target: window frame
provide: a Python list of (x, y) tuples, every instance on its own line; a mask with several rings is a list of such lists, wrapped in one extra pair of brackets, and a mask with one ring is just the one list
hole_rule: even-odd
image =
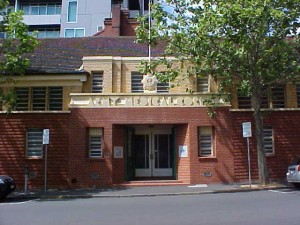
[[(43, 157), (43, 148), (44, 150), (43, 143), (43, 129), (41, 128), (28, 128), (26, 131), (26, 158), (42, 159)], [(30, 136), (31, 136), (30, 133), (37, 133), (38, 131), (39, 133), (39, 138), (41, 139), (35, 140), (29, 140)], [(38, 151), (40, 154), (35, 155), (31, 154), (29, 154), (30, 150), (31, 152), (36, 152)], [(36, 146), (40, 149), (36, 150), (32, 149), (31, 151), (29, 148), (33, 148)], [(36, 142), (32, 144), (34, 146), (30, 146), (30, 142)], [(38, 142), (40, 143), (35, 143)], [(31, 134), (33, 135), (35, 134)]]
[[(64, 37), (67, 38), (76, 38), (85, 37), (85, 28), (65, 28), (64, 31)], [(76, 31), (79, 31), (77, 30), (82, 30), (83, 32), (83, 36), (76, 36)], [(66, 36), (67, 29), (68, 30), (73, 31), (73, 36)]]
[[(103, 147), (104, 139), (103, 130), (105, 130), (101, 127), (90, 127), (86, 130), (88, 130), (88, 157), (91, 159), (100, 159), (104, 158)], [(96, 148), (91, 147), (95, 144), (92, 143), (92, 139), (94, 138), (100, 138), (100, 146), (98, 151), (97, 150), (95, 150)], [(100, 155), (91, 155), (94, 154), (98, 154), (96, 153), (99, 152)]]
[(104, 78), (104, 71), (92, 71), (91, 76), (92, 76), (91, 83), (91, 92), (94, 93), (103, 93), (104, 85), (103, 86)]
[[(67, 23), (77, 23), (78, 11), (78, 1), (75, 1), (71, 0), (73, 1), (68, 1), (67, 16)], [(76, 3), (75, 19), (74, 21), (72, 20), (71, 22), (70, 17), (70, 9), (71, 3)]]
[[(198, 157), (203, 158), (214, 158), (216, 157), (215, 146), (215, 136), (214, 127), (212, 126), (202, 126), (198, 127)], [(209, 149), (205, 149), (208, 147), (203, 148), (202, 145), (202, 144), (206, 144), (206, 146), (208, 142), (210, 144)], [(210, 154), (204, 153), (202, 152), (205, 151), (210, 151)], [(206, 139), (208, 137), (206, 136), (210, 136), (210, 140)], [(209, 131), (211, 133), (209, 134), (204, 134)], [(205, 128), (206, 130), (206, 131), (204, 130)], [(204, 137), (205, 135), (206, 137)]]
[[(275, 155), (275, 151), (274, 138), (274, 131), (273, 126), (268, 125), (264, 125), (263, 128), (263, 150), (266, 156)], [(270, 136), (266, 136), (266, 133), (271, 131), (271, 135)], [(271, 153), (269, 149), (267, 150), (271, 145)]]
[[(15, 111), (63, 111), (64, 103), (64, 90), (63, 86), (40, 86), (36, 87), (17, 87), (16, 86), (15, 91), (17, 98), (16, 104), (15, 107)], [(39, 88), (44, 88), (45, 90), (45, 95), (41, 102), (37, 104), (44, 104), (44, 109), (39, 109), (35, 108), (34, 104), (38, 99), (34, 98), (34, 92)], [(54, 99), (53, 96), (53, 92), (51, 92), (55, 89), (61, 89), (59, 94), (61, 97), (60, 99), (56, 97)], [(50, 109), (53, 107), (50, 107), (53, 102), (57, 105), (60, 100), (60, 105), (59, 109)], [(20, 98), (18, 100), (18, 91), (22, 91), (26, 94), (23, 95), (26, 97)]]
[[(196, 76), (196, 92), (202, 93), (206, 93), (210, 92), (210, 76), (204, 77), (200, 77)], [(207, 83), (205, 82), (200, 82), (201, 79), (203, 81), (205, 78), (205, 81), (207, 81)]]

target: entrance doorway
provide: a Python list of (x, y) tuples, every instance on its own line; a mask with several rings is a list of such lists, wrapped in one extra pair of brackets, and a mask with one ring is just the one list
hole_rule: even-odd
[(173, 176), (174, 153), (172, 145), (172, 134), (171, 129), (135, 129), (133, 137), (133, 141), (132, 150), (134, 157), (134, 173), (136, 178), (167, 177)]

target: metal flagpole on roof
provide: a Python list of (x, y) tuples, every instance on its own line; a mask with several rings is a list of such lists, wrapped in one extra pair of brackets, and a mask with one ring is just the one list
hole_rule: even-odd
[(151, 42), (150, 44), (151, 40), (151, 30), (150, 32), (151, 26), (151, 5), (150, 7), (151, 0), (148, 0), (148, 20), (149, 28), (148, 26), (149, 32), (148, 37), (149, 41), (148, 48), (148, 56), (149, 64), (149, 68), (150, 70), (151, 60)]

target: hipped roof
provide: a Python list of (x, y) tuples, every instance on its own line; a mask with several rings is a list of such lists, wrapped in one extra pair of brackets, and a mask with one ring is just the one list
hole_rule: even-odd
[[(86, 56), (110, 56), (133, 57), (144, 57), (148, 56), (148, 46), (145, 44), (135, 44), (136, 37), (85, 37), (83, 38), (63, 38), (41, 39), (38, 41), (40, 42), (33, 53), (27, 55), (30, 60), (30, 66), (28, 69), (27, 74), (36, 74), (67, 73), (78, 73), (78, 70), (82, 64), (82, 58)], [(151, 54), (153, 57), (162, 56), (164, 52), (164, 44), (160, 44), (153, 48), (152, 49)]]

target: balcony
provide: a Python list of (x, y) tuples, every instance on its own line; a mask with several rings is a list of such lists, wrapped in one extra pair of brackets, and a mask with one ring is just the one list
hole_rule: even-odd
[(61, 15), (25, 15), (23, 16), (24, 20), (24, 24), (25, 23), (28, 25), (59, 25), (60, 23)]
[[(121, 108), (136, 107), (207, 107), (205, 103), (205, 99), (209, 99), (213, 96), (210, 94), (197, 94), (199, 93), (191, 94), (186, 93), (182, 94), (165, 93), (157, 94), (141, 94), (133, 93), (127, 94), (123, 93), (119, 94), (102, 94), (80, 93), (71, 93), (70, 96), (71, 97), (70, 108), (108, 108), (117, 107)], [(229, 106), (230, 104), (226, 100), (227, 95), (224, 95), (217, 98), (214, 98), (213, 103), (222, 106)]]

